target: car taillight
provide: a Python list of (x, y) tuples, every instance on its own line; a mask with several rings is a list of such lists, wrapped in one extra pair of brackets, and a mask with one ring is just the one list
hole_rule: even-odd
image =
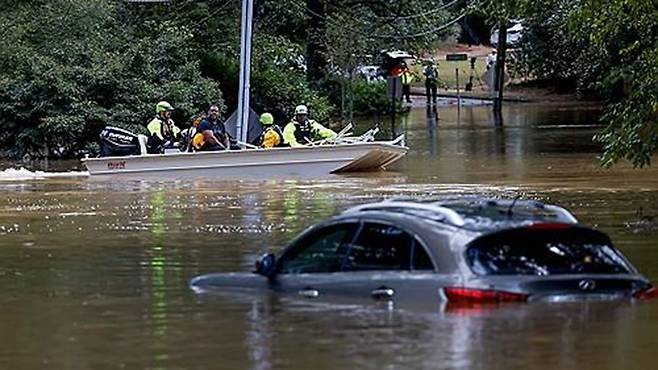
[(476, 289), (459, 287), (444, 287), (444, 292), (449, 302), (480, 303), (512, 302), (526, 302), (529, 296), (525, 294), (493, 290)]
[(648, 287), (633, 294), (633, 297), (641, 300), (658, 298), (658, 291), (655, 287), (651, 286)]

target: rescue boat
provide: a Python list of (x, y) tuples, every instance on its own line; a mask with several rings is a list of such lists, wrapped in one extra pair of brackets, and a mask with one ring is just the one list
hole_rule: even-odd
[(363, 136), (355, 138), (345, 137), (331, 143), (316, 143), (308, 146), (265, 149), (253, 147), (248, 147), (238, 150), (228, 150), (209, 152), (182, 152), (177, 149), (167, 151), (163, 154), (145, 154), (108, 156), (81, 159), (92, 177), (155, 178), (182, 178), (199, 177), (222, 178), (242, 178), (246, 177), (267, 178), (314, 177), (342, 173), (382, 171), (405, 155), (408, 150), (404, 143), (404, 134), (391, 141), (372, 141), (370, 133), (365, 139)]
[(164, 178), (216, 177), (223, 178), (234, 178), (255, 177), (261, 179), (277, 177), (283, 178), (317, 176), (349, 172), (381, 171), (404, 156), (408, 150), (404, 143), (404, 134), (391, 141), (373, 141), (378, 130), (374, 129), (358, 137), (350, 137), (348, 133), (351, 125), (342, 130), (332, 142), (323, 141), (306, 146), (263, 149), (250, 146), (248, 133), (255, 134), (249, 127), (250, 119), (254, 115), (250, 108), (250, 76), (253, 11), (253, 0), (242, 0), (241, 43), (238, 107), (234, 115), (235, 129), (231, 133), (242, 149), (210, 152), (189, 152), (176, 149), (166, 151), (162, 154), (146, 154), (145, 145), (146, 138), (118, 128), (106, 128), (101, 135), (101, 157), (82, 159), (91, 177), (130, 177), (140, 179), (151, 177)]

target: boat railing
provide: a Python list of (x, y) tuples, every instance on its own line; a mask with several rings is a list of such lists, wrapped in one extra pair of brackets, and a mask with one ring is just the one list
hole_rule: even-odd
[(338, 132), (335, 138), (329, 139), (324, 139), (317, 141), (311, 141), (307, 139), (307, 145), (312, 146), (317, 146), (331, 144), (352, 144), (357, 143), (370, 142), (375, 141), (375, 135), (379, 132), (379, 128), (376, 127), (367, 131), (363, 134), (359, 136), (352, 136), (351, 130), (354, 124), (350, 123)]
[(390, 144), (395, 145), (406, 146), (405, 140), (405, 136), (406, 135), (402, 134), (395, 139), (390, 142)]
[(238, 141), (237, 142), (238, 145), (243, 147), (246, 149), (259, 149), (261, 148), (257, 146), (246, 142)]

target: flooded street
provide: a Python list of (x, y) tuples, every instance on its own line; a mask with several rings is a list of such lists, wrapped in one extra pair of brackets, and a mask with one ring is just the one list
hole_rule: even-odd
[[(619, 248), (648, 279), (658, 283), (658, 168), (635, 170), (623, 163), (609, 170), (600, 168), (596, 158), (600, 148), (592, 140), (598, 113), (595, 109), (552, 106), (513, 105), (505, 108), (502, 127), (493, 125), (489, 106), (438, 108), (438, 121), (423, 108), (414, 108), (395, 130), (405, 133), (410, 152), (388, 172), (334, 176), (321, 179), (254, 181), (195, 180), (154, 182), (89, 180), (83, 177), (9, 181), (4, 177), (0, 183), (0, 306), (0, 369), (173, 369), (246, 368), (264, 369), (409, 368), (456, 369), (528, 368), (537, 369), (654, 369), (653, 351), (658, 345), (658, 301), (642, 302), (522, 304), (493, 309), (452, 310), (437, 303), (437, 310), (419, 312), (382, 305), (323, 304), (287, 296), (243, 294), (198, 297), (186, 286), (192, 277), (208, 272), (251, 271), (255, 258), (264, 251), (276, 251), (301, 230), (354, 204), (398, 196), (438, 197), (476, 195), (512, 198), (518, 195), (567, 207), (583, 223), (607, 232)], [(358, 125), (361, 132), (371, 127), (368, 119)], [(50, 167), (71, 169), (69, 162)]]

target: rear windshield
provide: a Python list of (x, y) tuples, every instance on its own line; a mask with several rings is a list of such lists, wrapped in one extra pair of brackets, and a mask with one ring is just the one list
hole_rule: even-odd
[(474, 240), (466, 250), (466, 260), (473, 272), (479, 275), (534, 275), (585, 274), (618, 274), (631, 273), (631, 268), (620, 254), (612, 245), (608, 237), (601, 233), (587, 229), (571, 227), (566, 229), (552, 230), (535, 230), (528, 228), (511, 230), (488, 235)]

